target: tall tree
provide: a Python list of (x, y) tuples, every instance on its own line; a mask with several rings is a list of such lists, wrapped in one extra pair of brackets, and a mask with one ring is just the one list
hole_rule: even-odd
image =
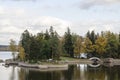
[(25, 54), (27, 61), (29, 58), (30, 50), (31, 38), (30, 40), (31, 36), (28, 30), (25, 30), (22, 34), (20, 42), (21, 43), (23, 48), (25, 49), (25, 53), (27, 54)]
[(18, 54), (21, 61), (25, 61), (25, 51), (21, 44), (20, 43), (18, 48), (19, 54)]
[[(37, 55), (38, 53), (37, 58), (40, 59), (46, 59), (45, 53), (46, 51), (44, 49), (44, 45), (46, 45), (44, 38), (44, 33), (42, 31), (40, 34), (39, 32), (34, 40), (33, 38), (34, 42), (32, 42), (36, 44), (35, 45), (37, 45)], [(47, 50), (47, 47), (46, 48)], [(33, 45), (34, 45), (34, 44), (33, 44)]]
[(108, 32), (106, 32), (107, 43), (107, 47), (106, 48), (107, 52), (106, 52), (108, 55), (108, 57), (117, 58), (118, 56), (117, 49), (118, 51), (118, 43), (117, 38), (115, 34), (110, 32), (109, 30)]
[(50, 46), (51, 58), (54, 59), (59, 59), (60, 55), (59, 47), (60, 43), (59, 45), (59, 40), (57, 32), (53, 30), (53, 27), (51, 25), (50, 30)]
[(97, 36), (94, 31), (90, 31), (92, 32), (88, 31), (86, 35), (86, 37), (90, 39), (93, 45), (94, 45), (97, 38)]
[(12, 39), (10, 41), (10, 46), (9, 47), (12, 52), (13, 60), (15, 60), (15, 55), (17, 50), (17, 46), (15, 41)]
[(120, 32), (119, 34), (118, 45), (118, 58), (120, 58)]
[(88, 30), (86, 37), (90, 39), (89, 40), (93, 43), (92, 44), (93, 49), (91, 53), (93, 57), (94, 56), (98, 56), (96, 55), (97, 53), (96, 54), (95, 42), (96, 40), (99, 35), (99, 34), (96, 35), (94, 31), (89, 32)]
[(92, 54), (94, 50), (94, 45), (93, 47), (92, 43), (90, 39), (86, 37), (84, 43), (84, 45), (83, 45), (85, 53), (89, 54), (88, 55), (88, 57), (92, 57), (94, 55)]
[(81, 53), (83, 48), (81, 47), (83, 47), (82, 42), (82, 38), (79, 36), (77, 36), (77, 37), (74, 44), (74, 54), (77, 54), (75, 55), (80, 57), (80, 53)]
[(39, 59), (50, 59), (51, 58), (50, 45), (50, 36), (48, 31), (47, 29), (45, 33), (38, 33), (37, 36), (37, 41), (39, 42), (37, 42), (39, 45), (39, 52), (40, 50), (39, 55)]
[(98, 37), (96, 41), (95, 40), (95, 45), (96, 51), (98, 54), (99, 55), (102, 57), (102, 55), (106, 52), (106, 48), (107, 42), (106, 38), (102, 37)]
[(31, 38), (30, 51), (29, 56), (29, 60), (32, 60), (37, 61), (39, 58), (39, 52), (40, 50), (39, 45), (35, 37), (37, 36), (32, 36)]
[(59, 38), (57, 32), (55, 32), (54, 35), (53, 40), (52, 38), (53, 42), (53, 49), (52, 47), (53, 51), (53, 59), (58, 60), (60, 57), (60, 43)]
[(92, 44), (95, 44), (96, 38), (97, 40), (95, 32), (93, 31), (92, 30), (90, 39), (92, 42)]
[(70, 57), (74, 57), (74, 49), (72, 40), (72, 36), (69, 28), (67, 28), (67, 32), (65, 32), (64, 39), (65, 39), (64, 44), (64, 46), (66, 53), (70, 55)]

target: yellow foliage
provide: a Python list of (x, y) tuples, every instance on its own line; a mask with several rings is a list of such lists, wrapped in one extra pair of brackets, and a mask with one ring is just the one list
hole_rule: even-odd
[(100, 54), (104, 53), (106, 51), (105, 48), (107, 44), (107, 42), (106, 38), (102, 37), (98, 37), (98, 38), (95, 43), (96, 52)]
[(25, 52), (23, 47), (21, 46), (19, 46), (19, 54), (20, 60), (24, 61), (25, 59)]

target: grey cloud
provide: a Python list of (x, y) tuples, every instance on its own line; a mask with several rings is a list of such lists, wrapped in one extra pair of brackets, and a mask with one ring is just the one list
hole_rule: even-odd
[(98, 5), (102, 6), (100, 5), (105, 5), (103, 6), (107, 5), (111, 5), (116, 3), (120, 3), (120, 0), (84, 0), (79, 3), (79, 8), (84, 9), (88, 9), (94, 6)]
[(115, 33), (119, 33), (120, 31), (120, 26), (119, 28), (120, 22), (120, 21), (100, 21), (86, 22), (85, 24), (83, 20), (83, 22), (81, 21), (82, 22), (73, 23), (74, 26), (71, 27), (71, 30), (76, 33), (80, 35), (85, 36), (85, 35), (89, 29), (90, 31), (93, 30), (97, 33), (97, 32), (100, 33), (101, 31), (105, 31), (109, 30)]
[(32, 21), (30, 26), (32, 26), (29, 28), (36, 30), (36, 27), (38, 31), (38, 29), (44, 31), (45, 29), (49, 29), (50, 26), (53, 26), (55, 30), (57, 30), (59, 34), (64, 34), (65, 29), (72, 24), (71, 23), (71, 22), (64, 20), (54, 17), (46, 16), (41, 16), (33, 20)]

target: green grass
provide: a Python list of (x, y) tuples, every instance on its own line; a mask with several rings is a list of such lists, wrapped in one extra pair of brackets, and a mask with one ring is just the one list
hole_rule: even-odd
[(64, 61), (68, 60), (69, 61), (79, 60), (79, 59), (67, 57), (60, 57), (61, 60)]

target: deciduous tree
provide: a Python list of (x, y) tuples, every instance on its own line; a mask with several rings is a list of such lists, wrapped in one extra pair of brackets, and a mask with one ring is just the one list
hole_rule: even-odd
[(17, 46), (15, 41), (12, 39), (10, 41), (10, 46), (9, 47), (12, 52), (13, 60), (15, 60), (15, 55), (17, 50)]
[(102, 37), (98, 37), (96, 41), (95, 40), (95, 44), (96, 52), (100, 55), (104, 54), (106, 52), (106, 48), (107, 42), (106, 38)]
[(25, 61), (25, 51), (21, 44), (19, 44), (19, 49), (18, 47), (19, 53), (19, 57), (21, 61)]

